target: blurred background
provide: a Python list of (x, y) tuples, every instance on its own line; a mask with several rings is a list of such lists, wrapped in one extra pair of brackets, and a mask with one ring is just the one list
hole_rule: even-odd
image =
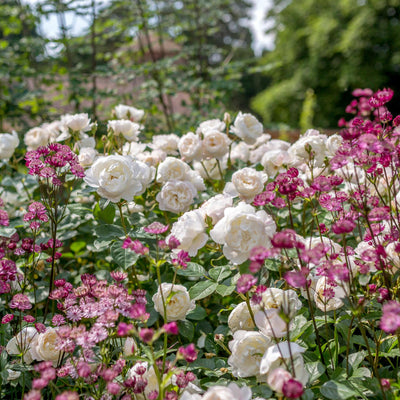
[(335, 130), (354, 89), (369, 87), (375, 90), (389, 86), (396, 92), (390, 108), (394, 115), (400, 114), (400, 0), (99, 0), (0, 0), (0, 132), (28, 129), (67, 113), (87, 112), (92, 118), (107, 119), (113, 106), (122, 103), (147, 111), (146, 128), (155, 133), (185, 133), (206, 119), (221, 118), (226, 111), (235, 115), (239, 110), (254, 113), (269, 130), (281, 132), (301, 132), (310, 127)]

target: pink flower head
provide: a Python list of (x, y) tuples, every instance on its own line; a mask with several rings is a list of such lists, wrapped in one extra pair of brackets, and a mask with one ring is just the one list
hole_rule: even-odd
[(157, 221), (155, 221), (148, 226), (143, 228), (145, 232), (152, 234), (160, 234), (164, 233), (168, 230), (169, 226), (170, 225), (164, 225)]
[(122, 248), (125, 249), (129, 249), (133, 251), (137, 254), (142, 255), (148, 254), (149, 250), (146, 246), (145, 246), (138, 240), (137, 239), (133, 241), (130, 237), (127, 237), (123, 243)]
[(305, 288), (307, 285), (307, 276), (309, 272), (310, 271), (306, 268), (302, 268), (302, 270), (298, 271), (291, 271), (287, 272), (284, 276), (284, 278), (290, 286), (297, 288)]
[(293, 230), (287, 229), (276, 233), (275, 234), (271, 240), (272, 245), (277, 248), (286, 249), (295, 248), (296, 246), (296, 234)]
[(167, 244), (171, 251), (172, 250), (178, 248), (180, 244), (180, 242), (175, 236), (171, 235), (168, 240)]
[(240, 293), (247, 293), (257, 282), (257, 277), (256, 279), (253, 275), (247, 274), (242, 274), (239, 278), (237, 282), (237, 292)]
[(4, 315), (1, 321), (2, 324), (6, 324), (10, 322), (14, 319), (14, 315), (12, 314), (7, 314), (5, 315)]
[(9, 218), (8, 213), (4, 210), (0, 210), (0, 226), (9, 226)]
[(282, 392), (285, 397), (289, 399), (296, 399), (302, 396), (304, 392), (304, 389), (302, 383), (294, 379), (290, 379), (286, 381), (285, 381), (282, 387)]
[(153, 340), (154, 334), (154, 330), (150, 328), (142, 328), (139, 333), (139, 335), (143, 342), (148, 343), (149, 343)]
[(32, 308), (32, 305), (29, 300), (27, 296), (23, 294), (15, 294), (9, 304), (10, 308), (16, 308), (20, 310), (27, 310)]
[(56, 396), (55, 400), (79, 400), (79, 394), (76, 392), (69, 391), (65, 391), (60, 394)]
[(118, 271), (114, 271), (110, 272), (111, 277), (117, 282), (120, 282), (124, 280), (128, 277), (128, 274), (126, 272)]
[(176, 335), (178, 335), (179, 332), (177, 323), (174, 321), (164, 324), (163, 329), (167, 334)]
[(197, 352), (193, 343), (190, 343), (186, 348), (182, 346), (182, 347), (179, 348), (179, 352), (184, 358), (187, 362), (194, 362), (197, 358)]
[(188, 252), (184, 251), (185, 250), (180, 250), (176, 257), (177, 258), (172, 259), (172, 264), (175, 265), (182, 267), (184, 269), (188, 268), (187, 267), (187, 262), (190, 262), (191, 260), (189, 256)]
[(118, 325), (117, 330), (117, 335), (120, 336), (126, 336), (130, 333), (128, 332), (133, 329), (133, 325), (132, 324), (128, 324), (124, 322), (120, 322)]
[(394, 301), (390, 301), (383, 306), (383, 313), (380, 324), (380, 328), (387, 333), (395, 334), (400, 327), (400, 303)]
[(32, 323), (36, 320), (35, 319), (33, 316), (29, 315), (25, 315), (23, 318), (24, 321), (28, 323)]
[(331, 228), (334, 233), (339, 235), (340, 234), (344, 234), (351, 233), (354, 229), (356, 226), (355, 222), (351, 220), (345, 219), (341, 219), (337, 221), (337, 222), (333, 224)]

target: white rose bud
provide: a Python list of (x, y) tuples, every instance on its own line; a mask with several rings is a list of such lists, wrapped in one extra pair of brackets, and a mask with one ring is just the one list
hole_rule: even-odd
[(112, 130), (116, 136), (123, 135), (126, 140), (130, 142), (136, 141), (138, 140), (138, 136), (142, 127), (140, 124), (133, 122), (129, 120), (112, 120), (108, 122), (108, 129)]
[(0, 136), (0, 160), (4, 160), (7, 161), (11, 158), (14, 153), (15, 150), (19, 144), (18, 134), (14, 131), (13, 130), (12, 134), (6, 133), (1, 133)]
[(264, 210), (258, 211), (252, 206), (242, 202), (236, 207), (227, 208), (223, 218), (218, 222), (210, 233), (212, 239), (216, 242), (224, 245), (223, 252), (226, 258), (236, 264), (241, 264), (249, 258), (251, 250), (255, 247), (260, 246), (269, 247), (270, 241), (276, 230), (276, 226), (272, 218)]
[(110, 156), (100, 156), (86, 172), (85, 181), (88, 185), (96, 188), (99, 195), (115, 203), (123, 199), (128, 201), (132, 201), (133, 197), (141, 193), (145, 190), (144, 183), (140, 178), (143, 174), (143, 164), (132, 160), (129, 156), (112, 155)]
[(231, 350), (231, 354), (228, 359), (228, 363), (232, 368), (232, 375), (238, 378), (242, 378), (254, 376), (258, 378), (258, 380), (266, 380), (261, 378), (260, 371), (260, 363), (263, 355), (272, 344), (271, 339), (258, 332), (251, 331), (239, 330), (234, 333), (233, 340), (229, 342), (229, 349)]
[[(195, 301), (190, 299), (189, 292), (183, 285), (167, 283), (162, 283), (159, 287), (157, 293), (152, 298), (155, 310), (161, 314), (168, 322), (180, 320), (184, 320), (187, 314), (195, 308)], [(163, 298), (166, 305), (166, 317), (164, 314)]]
[(230, 141), (227, 135), (219, 131), (215, 130), (208, 130), (203, 135), (203, 139), (202, 143), (203, 155), (204, 158), (212, 158), (221, 159), (228, 153)]
[(89, 147), (83, 147), (85, 148), (81, 148), (78, 156), (78, 160), (81, 166), (84, 167), (90, 167), (93, 163), (98, 155), (98, 153), (96, 149)]
[(87, 113), (82, 113), (78, 114), (70, 115), (65, 116), (64, 122), (66, 127), (76, 132), (84, 132), (90, 130), (90, 119)]
[(157, 194), (156, 199), (158, 201), (160, 210), (169, 211), (178, 214), (187, 211), (190, 206), (194, 202), (194, 198), (197, 196), (197, 190), (191, 182), (187, 181), (169, 181), (162, 187), (161, 191)]
[(138, 122), (141, 121), (145, 113), (143, 110), (137, 109), (134, 107), (129, 106), (121, 104), (119, 105), (118, 105), (114, 108), (114, 112), (115, 116), (119, 119), (128, 119), (134, 122)]
[(230, 129), (231, 132), (235, 134), (248, 144), (254, 144), (259, 136), (263, 135), (263, 127), (261, 123), (257, 119), (257, 118), (250, 114), (246, 113), (239, 112), (234, 122), (234, 125)]

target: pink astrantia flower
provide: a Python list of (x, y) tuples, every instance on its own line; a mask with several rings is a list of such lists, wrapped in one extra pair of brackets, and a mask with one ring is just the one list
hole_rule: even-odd
[(237, 283), (237, 292), (240, 293), (247, 293), (251, 288), (253, 286), (257, 283), (257, 278), (249, 274), (242, 274), (238, 280)]
[(29, 300), (27, 296), (19, 293), (19, 294), (14, 295), (12, 299), (9, 304), (10, 308), (16, 308), (20, 310), (27, 310), (32, 308), (32, 305)]
[(169, 226), (168, 225), (164, 225), (157, 221), (154, 222), (148, 226), (143, 228), (145, 232), (152, 234), (160, 234), (164, 233), (168, 230)]

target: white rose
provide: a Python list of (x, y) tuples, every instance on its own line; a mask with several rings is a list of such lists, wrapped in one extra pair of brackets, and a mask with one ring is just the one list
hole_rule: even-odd
[[(127, 378), (133, 379), (141, 376), (137, 372), (138, 368), (145, 368), (146, 370), (144, 374), (141, 377), (147, 381), (147, 384), (144, 390), (144, 395), (141, 393), (135, 395), (138, 399), (142, 400), (147, 399), (149, 394), (153, 391), (159, 391), (159, 385), (156, 373), (153, 366), (149, 368), (147, 362), (137, 362), (127, 373)], [(162, 377), (165, 378), (165, 375)]]
[(117, 136), (122, 134), (126, 140), (130, 142), (138, 140), (138, 136), (142, 127), (140, 124), (124, 119), (120, 120), (114, 120), (108, 121), (108, 129), (110, 129), (115, 133), (113, 134)]
[(172, 226), (170, 236), (176, 237), (180, 242), (178, 249), (186, 251), (191, 257), (196, 256), (197, 252), (205, 245), (208, 239), (208, 236), (205, 232), (206, 225), (204, 219), (204, 214), (199, 210), (195, 210), (184, 213)]
[(35, 343), (37, 342), (38, 334), (37, 330), (33, 327), (25, 327), (15, 336), (7, 343), (6, 348), (7, 353), (11, 355), (17, 355), (22, 353), (24, 362), (28, 364), (32, 363), (33, 357), (31, 352), (31, 348), (34, 347)]
[(228, 363), (232, 368), (232, 374), (234, 377), (241, 378), (254, 376), (261, 380), (260, 369), (260, 363), (263, 355), (272, 344), (271, 339), (258, 332), (242, 330), (234, 332), (233, 340), (229, 342), (229, 349), (231, 350), (231, 354), (228, 359)]
[(199, 126), (196, 131), (197, 134), (203, 134), (208, 131), (218, 131), (222, 132), (224, 131), (226, 126), (224, 122), (218, 119), (213, 119), (211, 120), (203, 121)]
[(1, 133), (0, 136), (0, 160), (4, 160), (7, 161), (11, 158), (14, 153), (15, 150), (19, 144), (18, 134), (14, 131), (13, 130), (12, 134), (6, 133)]
[(312, 130), (308, 130), (305, 134), (298, 139), (289, 149), (288, 151), (291, 155), (297, 159), (299, 163), (305, 163), (309, 162), (312, 157), (314, 167), (323, 167), (324, 161), (326, 154), (326, 143), (327, 139), (326, 135), (321, 135), (318, 131)]
[(177, 148), (178, 150), (179, 137), (175, 134), (171, 133), (173, 134), (161, 135), (157, 135), (153, 136), (152, 140), (152, 144), (150, 146), (152, 149), (157, 150), (161, 150), (170, 155), (177, 155), (178, 153)]
[(119, 119), (128, 119), (135, 122), (140, 122), (143, 117), (145, 113), (143, 110), (137, 109), (134, 107), (129, 106), (121, 104), (117, 105), (114, 109), (115, 116)]
[(141, 161), (145, 162), (147, 165), (156, 167), (157, 166), (163, 161), (164, 161), (167, 155), (164, 151), (160, 150), (153, 150), (152, 152), (144, 151), (146, 152), (138, 153), (136, 154), (136, 158)]
[[(234, 333), (239, 330), (253, 331), (255, 327), (252, 319), (246, 302), (242, 302), (237, 305), (231, 312), (228, 318), (228, 325), (233, 334)], [(253, 315), (260, 310), (260, 305), (254, 305), (253, 303), (249, 303), (253, 312)]]
[(286, 168), (283, 166), (289, 166), (295, 161), (292, 155), (285, 150), (273, 150), (266, 152), (263, 156), (261, 160), (261, 164), (264, 168), (267, 173), (269, 177), (275, 177), (278, 173), (286, 172)]
[(240, 142), (238, 143), (233, 145), (232, 147), (230, 156), (231, 160), (240, 160), (246, 163), (249, 161), (250, 153), (249, 146), (244, 142)]
[(112, 155), (99, 157), (87, 171), (84, 180), (88, 185), (96, 188), (99, 195), (115, 203), (119, 202), (122, 199), (131, 201), (135, 195), (142, 193), (144, 189), (143, 184), (138, 178), (143, 174), (142, 165), (137, 162), (132, 160), (129, 156)]
[(279, 150), (287, 151), (290, 147), (290, 143), (277, 139), (272, 139), (267, 142), (262, 144), (258, 146), (254, 145), (253, 148), (250, 153), (249, 161), (253, 164), (255, 164), (261, 161), (263, 156), (270, 151)]
[(127, 204), (127, 206), (129, 213), (137, 213), (145, 211), (143, 206), (132, 201)]
[(268, 178), (266, 174), (262, 172), (249, 167), (247, 167), (242, 169), (235, 172), (232, 176), (232, 182), (235, 188), (239, 194), (240, 198), (248, 203), (253, 201), (254, 197), (264, 191), (264, 185)]
[(204, 158), (212, 158), (221, 159), (227, 154), (229, 149), (230, 141), (227, 135), (219, 131), (215, 130), (210, 130), (203, 133), (202, 149)]
[(90, 119), (87, 113), (80, 113), (78, 114), (70, 115), (66, 115), (63, 121), (66, 127), (76, 132), (85, 132), (91, 129)]
[(167, 157), (164, 161), (160, 163), (157, 173), (157, 181), (164, 183), (174, 180), (186, 180), (189, 172), (191, 170), (188, 164), (181, 160), (173, 157)]
[(84, 133), (80, 135), (80, 140), (76, 142), (76, 147), (80, 149), (85, 148), (93, 148), (93, 150), (96, 146), (96, 142), (94, 137), (90, 137), (86, 134)]
[[(200, 175), (204, 179), (209, 179), (209, 178), (217, 180), (221, 180), (221, 174), (218, 167), (217, 161), (214, 157), (214, 159), (205, 159), (202, 163), (198, 162), (193, 162), (193, 167)], [(223, 175), (227, 167), (227, 160), (225, 156), (220, 162), (220, 168)]]
[(326, 142), (326, 152), (327, 156), (331, 158), (335, 155), (337, 151), (340, 147), (343, 141), (343, 137), (337, 134), (333, 135), (329, 136)]
[(197, 191), (191, 182), (187, 181), (169, 181), (162, 187), (161, 191), (157, 194), (156, 199), (158, 201), (160, 210), (169, 211), (178, 214), (187, 211), (190, 206), (194, 201), (194, 199), (197, 195)]
[(61, 351), (57, 349), (56, 345), (58, 337), (57, 330), (51, 327), (47, 328), (45, 332), (39, 334), (36, 343), (32, 347), (32, 353), (35, 360), (40, 361), (52, 361), (54, 367), (57, 365), (61, 358)]
[(214, 226), (222, 217), (223, 219), (225, 208), (232, 207), (233, 203), (233, 197), (222, 194), (219, 194), (213, 197), (212, 197), (204, 203), (202, 205), (200, 208), (205, 214), (211, 218)]
[(204, 395), (203, 394), (202, 400), (250, 400), (252, 396), (252, 392), (250, 388), (246, 386), (240, 388), (237, 384), (232, 382), (227, 386), (214, 386), (208, 389)]
[(242, 139), (245, 143), (250, 144), (254, 144), (257, 138), (263, 134), (263, 127), (261, 123), (252, 114), (239, 112), (235, 120), (234, 125), (230, 129), (231, 132), (235, 134)]
[(81, 148), (78, 156), (78, 160), (81, 166), (84, 167), (89, 167), (92, 165), (96, 158), (98, 154), (97, 150), (93, 148), (89, 147), (83, 147), (85, 148)]
[(42, 146), (46, 146), (49, 142), (49, 131), (40, 127), (36, 127), (31, 129), (25, 134), (24, 141), (28, 151), (35, 150), (40, 147)]
[[(318, 279), (315, 290), (314, 296), (314, 300), (318, 308), (322, 311), (326, 312), (338, 309), (344, 305), (342, 299), (346, 297), (346, 294), (343, 288), (339, 286), (334, 286), (330, 284), (327, 278), (323, 276)], [(325, 295), (327, 291), (332, 292), (333, 297)]]
[(286, 342), (281, 342), (268, 348), (262, 358), (260, 366), (260, 372), (262, 375), (266, 374), (268, 379), (271, 372), (277, 368), (285, 368), (285, 365), (292, 366), (291, 357), (293, 358), (294, 372), (293, 377), (304, 385), (306, 385), (309, 378), (309, 375), (305, 368), (302, 353), (307, 350), (295, 343), (284, 341)]
[[(152, 298), (155, 310), (161, 314), (168, 322), (180, 320), (184, 320), (187, 314), (195, 308), (195, 301), (190, 299), (189, 292), (183, 285), (167, 283), (162, 283), (159, 287), (157, 293)], [(166, 317), (164, 314), (163, 298), (166, 305)]]
[(388, 244), (385, 248), (385, 249), (390, 261), (394, 268), (391, 270), (395, 272), (396, 270), (400, 268), (400, 259), (399, 254), (395, 249), (397, 243), (393, 243), (395, 242)]
[(191, 132), (189, 132), (181, 137), (178, 143), (178, 148), (180, 155), (185, 162), (190, 162), (194, 160), (198, 161), (202, 159), (202, 145), (200, 137), (198, 135)]
[(274, 234), (276, 230), (276, 226), (272, 218), (264, 210), (258, 211), (252, 206), (242, 202), (238, 206), (225, 209), (224, 217), (218, 222), (210, 233), (212, 239), (216, 242), (224, 245), (223, 252), (226, 258), (236, 264), (240, 264), (248, 259), (251, 251), (254, 247), (259, 246), (269, 247), (270, 243), (270, 239)]
[[(147, 146), (143, 143), (133, 142), (128, 142), (123, 145), (122, 150), (122, 154), (124, 155), (128, 155), (135, 159), (139, 159), (139, 155), (140, 156), (144, 153)], [(140, 158), (140, 160), (145, 162), (146, 161)]]
[(8, 376), (7, 377), (7, 381), (10, 381), (18, 379), (20, 377), (21, 373), (20, 371), (16, 371), (11, 369), (7, 369)]

